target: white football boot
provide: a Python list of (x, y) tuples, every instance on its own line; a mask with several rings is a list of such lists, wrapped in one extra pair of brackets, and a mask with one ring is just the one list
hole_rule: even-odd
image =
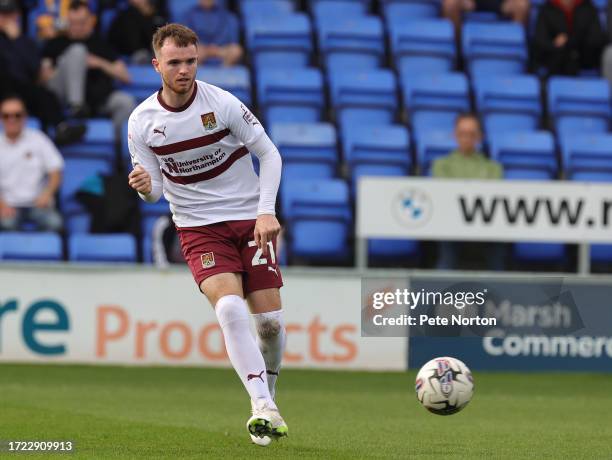
[(272, 439), (276, 440), (280, 438), (288, 435), (288, 428), (286, 424), (276, 408), (270, 408), (265, 400), (260, 400), (256, 402), (251, 401), (252, 409), (252, 415), (247, 422), (247, 429), (251, 437), (252, 442), (257, 445), (265, 447), (271, 443)]

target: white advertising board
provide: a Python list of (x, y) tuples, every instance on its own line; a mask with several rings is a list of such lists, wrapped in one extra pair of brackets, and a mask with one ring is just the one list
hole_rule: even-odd
[[(229, 364), (224, 349), (222, 335), (211, 307), (199, 292), (188, 270), (157, 271), (152, 269), (126, 268), (77, 268), (60, 265), (29, 268), (0, 267), (0, 361), (23, 362), (66, 362), (102, 364), (160, 364), (225, 366)], [(406, 369), (406, 340), (401, 338), (361, 338), (360, 325), (361, 286), (359, 277), (321, 275), (295, 276), (287, 274), (282, 292), (288, 335), (288, 343), (284, 361), (286, 366), (343, 369)]]

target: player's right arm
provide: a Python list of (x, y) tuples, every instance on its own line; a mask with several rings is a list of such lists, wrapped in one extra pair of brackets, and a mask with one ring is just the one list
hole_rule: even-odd
[(128, 145), (132, 163), (133, 170), (128, 177), (128, 182), (131, 187), (138, 192), (140, 197), (145, 201), (150, 202), (154, 202), (158, 201), (162, 193), (162, 177), (159, 164), (153, 152), (152, 153), (143, 140), (135, 117), (133, 113), (128, 120)]

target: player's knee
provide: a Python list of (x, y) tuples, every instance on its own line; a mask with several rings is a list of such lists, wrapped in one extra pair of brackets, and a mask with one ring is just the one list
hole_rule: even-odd
[(265, 339), (270, 339), (275, 337), (279, 335), (281, 331), (281, 325), (279, 321), (275, 319), (265, 319), (257, 324), (257, 331), (260, 338)]

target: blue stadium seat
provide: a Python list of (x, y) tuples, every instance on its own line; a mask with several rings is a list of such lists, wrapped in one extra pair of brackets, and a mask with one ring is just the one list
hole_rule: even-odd
[(492, 58), (479, 58), (470, 62), (469, 69), (471, 76), (475, 78), (485, 78), (492, 75), (500, 75), (507, 76), (524, 74), (525, 70), (524, 62), (515, 60), (500, 59)]
[(219, 87), (231, 93), (248, 106), (252, 106), (251, 86), (250, 77), (248, 68), (243, 66), (223, 67), (213, 67), (203, 66), (198, 69), (198, 78), (208, 83)]
[[(317, 121), (325, 104), (322, 73), (318, 69), (312, 68), (304, 69), (263, 69), (259, 71), (257, 81), (257, 92), (259, 107), (264, 110), (266, 121), (271, 122), (269, 109), (275, 106), (298, 109), (294, 112), (299, 114), (299, 121)], [(275, 122), (280, 120), (275, 118)]]
[(88, 119), (86, 122), (87, 130), (83, 139), (79, 142), (61, 147), (61, 152), (65, 158), (84, 158), (99, 159), (109, 162), (109, 167), (113, 167), (115, 160), (115, 136), (113, 124), (110, 119), (101, 119)]
[(134, 96), (138, 103), (142, 102), (150, 96), (158, 91), (161, 86), (161, 80), (159, 75), (151, 65), (129, 65), (128, 68), (131, 78), (131, 83), (120, 86), (123, 90)]
[(305, 64), (308, 60), (313, 48), (311, 33), (311, 24), (308, 16), (303, 13), (279, 14), (270, 14), (263, 16), (245, 17), (245, 28), (246, 42), (249, 53), (253, 56), (263, 52), (288, 52), (302, 54)]
[(417, 139), (424, 133), (431, 131), (445, 131), (450, 132), (454, 131), (457, 114), (453, 112), (431, 111), (418, 111), (412, 115), (411, 121), (412, 129), (414, 138)]
[(133, 235), (122, 233), (116, 234), (79, 234), (71, 235), (68, 242), (69, 248), (69, 260), (73, 261), (96, 262), (135, 262), (137, 257), (136, 245), (136, 241)]
[(393, 115), (398, 108), (396, 78), (392, 71), (385, 69), (348, 72), (333, 70), (329, 72), (330, 92), (332, 105), (336, 110), (347, 108), (366, 108), (383, 110)]
[(75, 198), (75, 194), (86, 179), (96, 174), (109, 175), (111, 170), (107, 161), (95, 159), (69, 158), (65, 160), (62, 184), (60, 188), (60, 207), (62, 212), (65, 217), (77, 214), (82, 214), (86, 211)]
[(458, 147), (454, 135), (453, 131), (436, 130), (438, 131), (429, 131), (421, 133), (416, 140), (416, 145), (417, 163), (421, 169), (421, 174), (426, 175), (430, 175), (432, 164), (438, 158), (447, 155)]
[(170, 209), (168, 201), (162, 196), (157, 202), (153, 203), (149, 203), (142, 200), (138, 201), (141, 214), (142, 217), (151, 217), (149, 216), (158, 217), (164, 215), (170, 214)]
[(522, 263), (538, 264), (547, 263), (545, 264), (553, 263), (555, 264), (562, 263), (566, 260), (567, 254), (567, 250), (565, 245), (561, 243), (523, 242), (513, 243), (512, 253), (515, 260)]
[(419, 110), (440, 110), (450, 112), (463, 112), (468, 111), (470, 107), (468, 82), (465, 75), (461, 73), (447, 73), (449, 74), (431, 75), (418, 75), (412, 78), (406, 78), (402, 79), (401, 84), (403, 92), (403, 98), (406, 109), (411, 114)]
[(281, 203), (284, 217), (290, 233), (289, 249), (292, 256), (314, 260), (336, 261), (334, 262), (346, 261), (350, 254), (348, 240), (352, 226), (352, 217), (348, 187), (345, 181), (337, 179), (330, 180), (292, 181), (286, 181), (282, 183)]
[(316, 2), (311, 8), (315, 19), (317, 22), (324, 21), (329, 18), (359, 18), (365, 16), (367, 13), (366, 4), (358, 1), (332, 0), (322, 0)]
[(325, 61), (326, 69), (331, 72), (342, 71), (362, 71), (373, 70), (379, 68), (379, 58), (375, 55), (364, 53), (350, 53), (337, 52), (327, 55)]
[(240, 13), (243, 18), (250, 18), (258, 16), (283, 15), (293, 13), (295, 9), (295, 6), (293, 2), (289, 0), (242, 0), (239, 4)]
[(609, 124), (607, 119), (595, 117), (575, 116), (561, 116), (556, 118), (555, 125), (556, 132), (560, 139), (564, 138), (566, 136), (571, 136), (585, 134), (604, 134), (608, 132), (609, 128)]
[(563, 115), (584, 116), (602, 118), (607, 121), (611, 115), (610, 104), (610, 83), (603, 79), (585, 79), (565, 77), (550, 77), (548, 84), (548, 104), (549, 114), (555, 118)]
[(359, 164), (392, 165), (400, 166), (406, 175), (411, 165), (409, 133), (406, 128), (400, 125), (375, 126), (361, 125), (355, 125), (343, 131), (343, 159), (352, 168)]
[[(453, 27), (450, 21), (445, 19), (427, 19), (407, 22), (400, 17), (389, 18), (388, 23), (392, 55), (397, 67), (401, 68), (404, 61), (410, 62), (410, 58), (419, 57), (427, 57), (430, 61), (430, 65), (434, 65), (433, 62), (437, 62), (437, 66), (445, 66), (449, 69), (454, 67), (456, 51)], [(412, 68), (419, 69), (413, 64)]]
[(554, 178), (551, 172), (547, 170), (541, 169), (508, 169), (504, 171), (504, 179), (511, 180), (540, 180), (544, 181), (549, 180), (553, 180)]
[(413, 77), (420, 74), (426, 75), (435, 74), (445, 74), (453, 71), (453, 63), (446, 59), (433, 56), (402, 56), (396, 64), (401, 80)]
[(590, 182), (608, 182), (612, 183), (612, 171), (577, 171), (571, 175), (571, 180), (575, 181)]
[(321, 121), (321, 111), (315, 108), (306, 106), (305, 107), (286, 105), (275, 105), (265, 109), (265, 118), (269, 126), (279, 123), (315, 123)]
[[(283, 159), (284, 172), (290, 171), (290, 176), (297, 178), (301, 177), (305, 179), (313, 178), (318, 179), (332, 178), (335, 174), (338, 166), (337, 143), (336, 132), (334, 126), (328, 123), (304, 124), (283, 124), (273, 124), (270, 131), (272, 139), (278, 148)], [(287, 180), (287, 174), (284, 179)]]
[[(353, 3), (360, 4), (362, 8), (364, 13), (370, 9), (373, 0), (337, 0), (346, 3)], [(311, 12), (314, 12), (314, 8), (321, 2), (328, 2), (328, 0), (310, 0), (306, 3)]]
[(337, 53), (347, 56), (354, 56), (370, 62), (369, 67), (374, 67), (381, 62), (385, 51), (383, 24), (379, 17), (371, 16), (355, 17), (331, 16), (321, 18), (318, 22), (318, 40), (320, 52), (326, 60)]
[(275, 68), (286, 69), (303, 68), (308, 67), (309, 60), (309, 56), (301, 52), (293, 51), (262, 51), (252, 57), (254, 69), (256, 74), (262, 69), (268, 69)]
[(426, 1), (418, 2), (388, 2), (383, 4), (383, 15), (388, 25), (393, 21), (397, 22), (402, 21), (405, 23), (411, 21), (437, 18), (439, 16), (440, 4), (434, 1)]
[(5, 260), (37, 261), (46, 260), (51, 260), (56, 261), (62, 259), (62, 242), (59, 234), (48, 232), (39, 233), (27, 232), (2, 232), (0, 235), (0, 259)]
[(82, 213), (73, 215), (66, 218), (64, 223), (64, 227), (68, 235), (79, 233), (89, 233), (90, 231), (91, 218), (89, 214)]
[(570, 179), (578, 172), (584, 171), (603, 172), (608, 172), (612, 171), (612, 134), (592, 135), (582, 135), (570, 136), (560, 139), (563, 164), (567, 175)]
[(608, 264), (612, 263), (612, 244), (591, 244), (590, 249), (590, 256), (592, 264)]
[(497, 76), (489, 75), (474, 79), (474, 85), (475, 101), (477, 110), (481, 115), (492, 113), (503, 113), (524, 114), (533, 117), (536, 125), (541, 114), (540, 93), (540, 88), (539, 81), (533, 76)]
[(532, 169), (546, 171), (552, 175), (556, 175), (558, 168), (553, 137), (549, 132), (543, 131), (537, 132), (514, 132), (498, 133), (490, 139), (490, 148), (491, 158), (502, 163), (504, 170), (517, 169), (525, 170)]
[(356, 126), (369, 126), (388, 125), (393, 123), (393, 114), (384, 109), (358, 108), (344, 108), (336, 114), (337, 121), (342, 131), (346, 131), (347, 127)]
[(404, 262), (408, 260), (417, 258), (420, 253), (420, 242), (413, 240), (391, 239), (368, 239), (368, 258), (370, 262), (388, 261), (392, 261), (400, 263)]
[(462, 32), (462, 46), (463, 54), (470, 66), (479, 59), (501, 59), (518, 62), (523, 68), (527, 60), (527, 50), (525, 32), (523, 26), (515, 23), (503, 22), (497, 23), (470, 23), (464, 24)]
[(532, 116), (525, 114), (503, 113), (491, 113), (484, 115), (483, 124), (486, 135), (490, 139), (499, 133), (516, 132), (522, 132), (535, 131), (539, 124), (537, 119)]

